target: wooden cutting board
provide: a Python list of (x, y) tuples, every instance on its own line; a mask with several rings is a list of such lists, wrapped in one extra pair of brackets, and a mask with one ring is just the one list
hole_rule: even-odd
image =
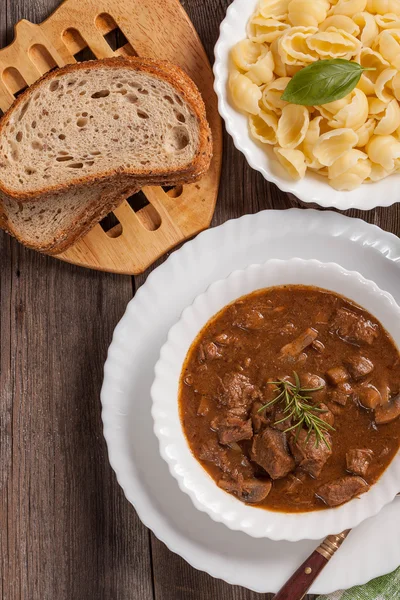
[[(142, 272), (157, 259), (175, 246), (209, 226), (214, 212), (220, 178), (222, 151), (222, 132), (213, 85), (213, 76), (205, 51), (193, 26), (178, 0), (66, 0), (47, 20), (37, 26), (23, 19), (16, 25), (14, 42), (0, 51), (0, 110), (7, 110), (18, 93), (52, 68), (88, 58), (102, 58), (118, 55), (136, 55), (170, 60), (183, 68), (197, 84), (205, 101), (214, 141), (214, 156), (209, 173), (198, 183), (169, 189), (158, 187), (145, 187), (139, 196), (123, 202), (108, 221), (114, 225), (110, 228), (99, 224), (84, 238), (56, 258), (85, 267), (124, 274), (137, 274)], [(120, 48), (110, 43), (111, 38), (120, 40)]]

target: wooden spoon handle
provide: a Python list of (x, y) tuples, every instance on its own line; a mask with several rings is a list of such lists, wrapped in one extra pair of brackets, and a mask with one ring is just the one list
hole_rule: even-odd
[(351, 530), (347, 530), (338, 535), (329, 535), (320, 545), (306, 560), (297, 570), (274, 597), (273, 600), (301, 600), (305, 595), (319, 574), (342, 544)]

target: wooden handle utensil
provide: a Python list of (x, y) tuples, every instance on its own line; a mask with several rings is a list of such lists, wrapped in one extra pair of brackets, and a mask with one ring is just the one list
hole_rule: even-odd
[(303, 563), (274, 597), (273, 600), (302, 600), (314, 581), (315, 581), (319, 574), (342, 544), (351, 530), (347, 530), (337, 535), (329, 535), (307, 559)]

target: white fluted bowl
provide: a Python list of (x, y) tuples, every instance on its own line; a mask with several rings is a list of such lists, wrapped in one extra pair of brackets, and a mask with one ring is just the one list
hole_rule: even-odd
[(155, 380), (151, 389), (154, 430), (159, 442), (160, 452), (183, 492), (188, 494), (197, 508), (206, 513), (215, 521), (224, 523), (230, 529), (242, 531), (254, 537), (265, 537), (275, 540), (297, 541), (303, 539), (319, 539), (324, 536), (357, 526), (360, 522), (376, 514), (400, 492), (400, 451), (376, 484), (365, 494), (337, 508), (297, 514), (270, 511), (245, 504), (219, 488), (191, 452), (180, 422), (178, 402), (179, 382), (182, 367), (191, 344), (208, 320), (225, 306), (240, 297), (259, 289), (286, 284), (313, 285), (336, 292), (358, 303), (376, 317), (391, 335), (398, 348), (400, 347), (400, 309), (391, 295), (379, 289), (375, 283), (364, 278), (359, 273), (348, 271), (336, 264), (295, 258), (286, 261), (273, 259), (261, 265), (252, 265), (242, 271), (234, 271), (225, 279), (215, 282), (188, 307), (183, 312), (181, 318), (170, 330), (155, 368)]
[(400, 201), (400, 174), (394, 174), (383, 180), (374, 183), (364, 184), (352, 191), (337, 191), (330, 186), (325, 178), (309, 171), (304, 179), (296, 181), (289, 177), (274, 155), (272, 147), (257, 142), (250, 137), (247, 117), (236, 109), (230, 101), (228, 90), (229, 58), (231, 48), (238, 42), (246, 37), (246, 24), (256, 8), (258, 0), (234, 0), (227, 9), (226, 16), (220, 27), (220, 35), (215, 48), (215, 61), (213, 69), (215, 78), (214, 88), (218, 97), (219, 112), (225, 123), (226, 129), (233, 139), (236, 148), (242, 152), (250, 166), (261, 173), (265, 179), (277, 185), (282, 191), (291, 193), (304, 202), (309, 203), (316, 203), (323, 207), (332, 207), (342, 210), (354, 208), (365, 210), (369, 210), (379, 206), (389, 206)]

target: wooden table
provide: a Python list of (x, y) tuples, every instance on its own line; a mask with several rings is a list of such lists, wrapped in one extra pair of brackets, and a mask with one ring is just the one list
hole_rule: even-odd
[[(257, 600), (271, 598), (227, 585), (193, 569), (156, 539), (140, 522), (133, 508), (125, 499), (109, 465), (101, 427), (99, 394), (104, 361), (113, 330), (135, 291), (146, 279), (146, 274), (135, 279), (90, 271), (68, 265), (25, 249), (0, 231), (0, 331), (1, 347), (0, 372), (0, 600)], [(226, 135), (220, 194), (213, 225), (217, 225), (231, 218), (269, 208), (281, 209), (297, 205), (297, 201), (287, 196), (250, 169)], [(0, 46), (11, 43), (14, 25), (21, 17), (40, 23), (57, 5), (59, 0), (0, 0)], [(184, 4), (204, 43), (210, 58), (229, 0), (184, 0)], [(351, 211), (350, 216), (359, 216), (391, 232), (400, 233), (400, 210), (399, 205), (365, 213)]]

